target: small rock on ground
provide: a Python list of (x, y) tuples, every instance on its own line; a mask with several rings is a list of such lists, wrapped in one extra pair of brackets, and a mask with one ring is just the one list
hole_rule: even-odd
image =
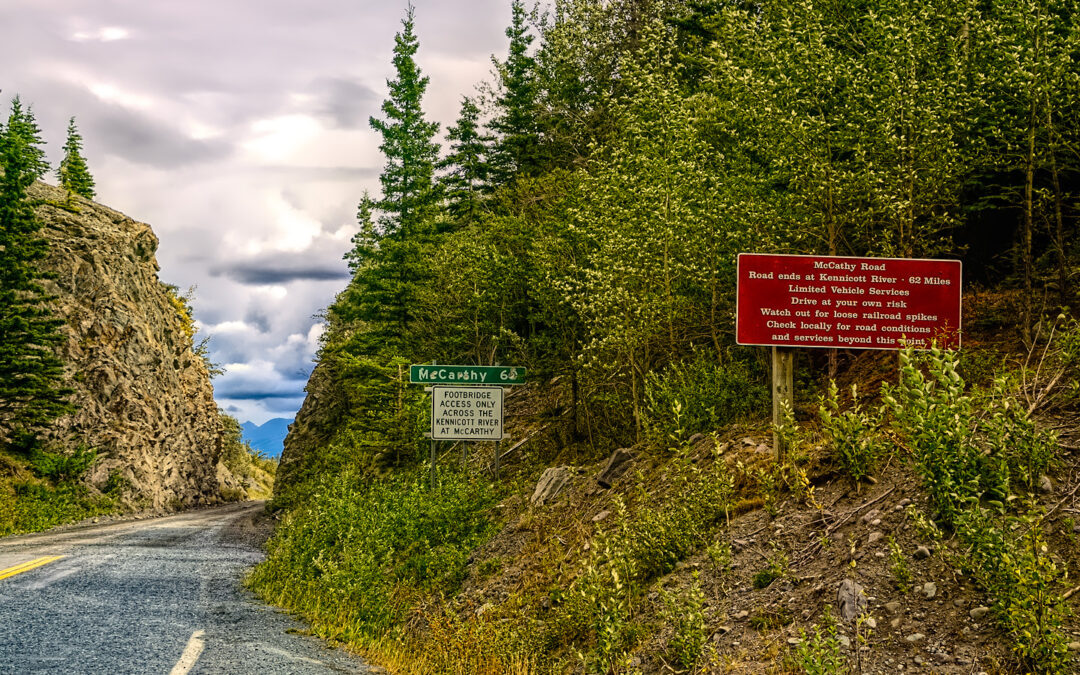
[(971, 619), (975, 621), (979, 621), (986, 617), (986, 616), (991, 610), (987, 607), (983, 606), (978, 606), (969, 611), (969, 615)]

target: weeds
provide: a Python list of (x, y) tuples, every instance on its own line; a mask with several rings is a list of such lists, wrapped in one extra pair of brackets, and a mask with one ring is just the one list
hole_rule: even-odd
[(66, 484), (52, 486), (37, 480), (8, 482), (0, 481), (0, 536), (40, 531), (65, 523), (117, 511), (117, 503), (112, 497), (94, 495), (85, 486)]
[(680, 442), (695, 433), (708, 433), (734, 420), (766, 408), (768, 404), (768, 392), (762, 383), (763, 379), (759, 365), (748, 359), (740, 359), (738, 350), (727, 354), (726, 362), (720, 363), (710, 351), (702, 350), (686, 360), (674, 363), (661, 373), (649, 373), (645, 383), (645, 422), (648, 435), (659, 443)]
[(891, 535), (888, 540), (890, 569), (897, 587), (902, 593), (906, 593), (910, 591), (912, 578), (911, 573), (907, 565), (907, 561), (902, 549)]
[[(976, 416), (971, 397), (964, 393), (964, 383), (957, 370), (958, 353), (935, 348), (918, 356), (910, 347), (901, 351), (901, 375), (899, 387), (885, 389), (885, 396), (942, 525), (954, 533), (964, 549), (957, 561), (994, 600), (995, 617), (1012, 639), (1014, 653), (1029, 672), (1061, 673), (1068, 659), (1062, 627), (1066, 604), (1055, 590), (1062, 573), (1046, 553), (1038, 511), (1013, 494), (1015, 488), (1031, 489), (1032, 481), (1053, 462), (1056, 439), (1052, 434), (1039, 431), (1002, 377), (996, 380), (983, 415)], [(936, 525), (914, 522), (929, 535), (941, 537)]]
[(782, 399), (780, 403), (780, 420), (773, 427), (778, 447), (779, 458), (787, 459), (800, 442), (800, 431), (795, 418), (794, 411), (789, 401)]
[(699, 576), (695, 571), (691, 586), (672, 593), (665, 592), (662, 597), (664, 605), (661, 617), (664, 624), (672, 626), (674, 632), (668, 642), (667, 649), (670, 656), (677, 664), (686, 669), (692, 669), (700, 657), (706, 641), (704, 607), (704, 594), (701, 588)]
[(871, 474), (885, 445), (880, 435), (881, 413), (869, 413), (860, 406), (856, 385), (851, 386), (852, 409), (841, 411), (838, 399), (838, 391), (835, 381), (830, 380), (828, 395), (822, 398), (819, 407), (820, 420), (842, 470), (854, 480), (856, 484)]
[(733, 490), (733, 481), (719, 457), (705, 470), (689, 462), (679, 465), (675, 491), (661, 505), (640, 507), (632, 517), (621, 501), (617, 499), (612, 529), (600, 534), (594, 542), (590, 558), (573, 584), (549, 630), (550, 639), (557, 644), (576, 645), (579, 657), (589, 671), (620, 671), (630, 651), (645, 633), (637, 618), (638, 600), (651, 581), (667, 573), (697, 549), (727, 515)]
[(784, 578), (788, 573), (788, 560), (787, 556), (779, 552), (774, 552), (774, 555), (770, 557), (768, 566), (755, 574), (752, 580), (753, 587), (757, 589), (762, 589), (766, 588), (778, 579)]
[(1020, 517), (976, 507), (964, 514), (956, 530), (966, 548), (965, 555), (960, 556), (961, 566), (971, 574), (993, 599), (994, 614), (1013, 641), (1015, 654), (1028, 669), (1042, 673), (1064, 672), (1068, 662), (1067, 641), (1062, 630), (1067, 610), (1064, 600), (1054, 590), (1064, 575), (1049, 556), (1034, 511)]
[(38, 476), (46, 479), (55, 484), (71, 484), (81, 477), (96, 460), (97, 452), (84, 445), (78, 445), (71, 454), (60, 452), (52, 452), (36, 447), (31, 454), (31, 467)]
[(749, 625), (756, 630), (763, 632), (780, 629), (793, 623), (794, 618), (790, 611), (782, 607), (775, 608), (760, 609), (749, 618)]
[(799, 668), (808, 675), (834, 675), (847, 672), (847, 663), (843, 653), (841, 643), (837, 635), (836, 624), (830, 613), (826, 611), (823, 625), (815, 625), (813, 636), (800, 628), (800, 640), (791, 659), (795, 668)]
[(723, 573), (727, 571), (731, 568), (733, 557), (732, 549), (729, 542), (721, 540), (717, 540), (707, 548), (707, 553), (709, 558), (713, 563), (718, 573)]
[(435, 491), (429, 490), (422, 475), (391, 480), (368, 481), (348, 471), (340, 475), (324, 479), (313, 491), (311, 501), (285, 518), (268, 544), (268, 558), (251, 573), (248, 583), (268, 600), (303, 614), (329, 634), (373, 637), (395, 626), (412, 603), (417, 591), (453, 593), (464, 577), (467, 553), (488, 538), (494, 529), (484, 512), (495, 500), (490, 486), (448, 474)]

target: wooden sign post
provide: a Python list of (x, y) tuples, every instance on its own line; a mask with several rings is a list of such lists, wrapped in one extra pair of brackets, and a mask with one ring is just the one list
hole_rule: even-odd
[(773, 450), (774, 460), (779, 461), (787, 449), (781, 447), (781, 440), (775, 430), (783, 421), (783, 411), (785, 406), (790, 410), (793, 406), (793, 349), (773, 346), (772, 351), (772, 420), (774, 428), (773, 439)]

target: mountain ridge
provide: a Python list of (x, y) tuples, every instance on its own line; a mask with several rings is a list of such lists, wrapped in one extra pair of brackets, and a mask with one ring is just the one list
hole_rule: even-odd
[(242, 440), (254, 449), (261, 451), (269, 457), (276, 458), (280, 457), (283, 450), (285, 437), (288, 433), (289, 426), (294, 420), (287, 418), (273, 418), (259, 425), (247, 420), (241, 424), (242, 432)]

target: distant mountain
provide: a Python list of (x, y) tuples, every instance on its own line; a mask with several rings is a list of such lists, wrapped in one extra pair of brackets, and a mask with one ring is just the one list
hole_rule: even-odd
[(279, 458), (283, 449), (283, 443), (288, 431), (288, 426), (294, 420), (283, 418), (274, 418), (261, 425), (257, 425), (251, 422), (245, 422), (241, 425), (242, 429), (242, 439), (253, 448), (261, 451), (270, 457)]

